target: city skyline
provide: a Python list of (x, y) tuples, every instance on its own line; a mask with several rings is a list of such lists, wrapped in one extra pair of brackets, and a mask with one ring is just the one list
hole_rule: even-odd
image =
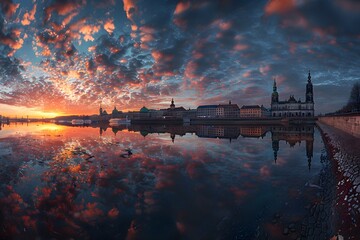
[(336, 111), (346, 104), (352, 85), (360, 79), (356, 73), (360, 48), (360, 29), (357, 24), (360, 19), (360, 4), (354, 0), (332, 1), (319, 0), (221, 1), (142, 1), (138, 0), (76, 1), (58, 0), (42, 2), (38, 0), (28, 1), (7, 0), (0, 2), (0, 63), (0, 114), (11, 116), (54, 117), (60, 115), (83, 114), (87, 115), (96, 114), (100, 103), (109, 111), (115, 105), (122, 111), (133, 111), (145, 106), (156, 109), (166, 108), (173, 97), (178, 105), (193, 109), (200, 105), (226, 103), (230, 100), (239, 105), (258, 104), (270, 107), (273, 81), (276, 77), (280, 100), (285, 100), (291, 95), (304, 100), (305, 85), (307, 81), (307, 71), (311, 69), (316, 114)]

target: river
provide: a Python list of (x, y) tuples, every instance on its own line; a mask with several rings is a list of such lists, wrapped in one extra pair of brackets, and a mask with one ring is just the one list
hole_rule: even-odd
[(117, 128), (103, 127), (84, 127), (66, 126), (47, 123), (11, 123), (11, 125), (2, 125), (0, 132), (0, 211), (1, 237), (19, 239), (27, 238), (84, 239), (300, 239), (306, 232), (307, 226), (304, 220), (309, 218), (312, 206), (318, 202), (323, 188), (319, 181), (321, 174), (328, 166), (324, 161), (324, 145), (319, 132), (314, 125), (299, 126), (192, 126), (130, 125)]

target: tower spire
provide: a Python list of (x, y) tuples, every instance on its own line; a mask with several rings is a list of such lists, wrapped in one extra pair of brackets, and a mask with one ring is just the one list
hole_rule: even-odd
[(173, 97), (171, 103), (170, 108), (173, 109), (175, 108), (174, 100)]
[(103, 110), (100, 102), (99, 109), (99, 115), (102, 116), (103, 114)]
[(277, 90), (276, 80), (274, 77), (273, 90), (275, 93)]
[(276, 80), (274, 77), (273, 90), (273, 91), (271, 99), (271, 103), (277, 103), (279, 101), (278, 98), (279, 96), (277, 90)]
[(306, 102), (313, 103), (313, 86), (311, 80), (311, 74), (309, 69), (308, 78), (308, 82), (306, 86)]

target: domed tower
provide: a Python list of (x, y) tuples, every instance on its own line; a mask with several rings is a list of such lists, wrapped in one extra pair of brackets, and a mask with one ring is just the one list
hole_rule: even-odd
[(306, 102), (309, 103), (314, 103), (313, 98), (313, 86), (311, 80), (311, 76), (310, 71), (309, 69), (308, 78), (308, 82), (306, 86)]
[(170, 104), (170, 109), (175, 109), (175, 106), (173, 98), (172, 97), (171, 106)]
[(119, 112), (116, 107), (115, 105), (114, 108), (112, 111), (112, 117), (118, 117), (116, 116), (120, 113)]

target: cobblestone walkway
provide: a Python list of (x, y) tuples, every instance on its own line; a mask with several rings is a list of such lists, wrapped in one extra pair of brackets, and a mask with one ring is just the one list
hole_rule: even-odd
[(336, 191), (335, 210), (337, 215), (337, 219), (335, 219), (335, 223), (338, 234), (344, 236), (344, 239), (360, 239), (360, 139), (353, 136), (340, 130), (324, 124), (318, 123), (323, 133), (324, 141), (326, 142), (331, 159), (333, 159), (336, 177)]

